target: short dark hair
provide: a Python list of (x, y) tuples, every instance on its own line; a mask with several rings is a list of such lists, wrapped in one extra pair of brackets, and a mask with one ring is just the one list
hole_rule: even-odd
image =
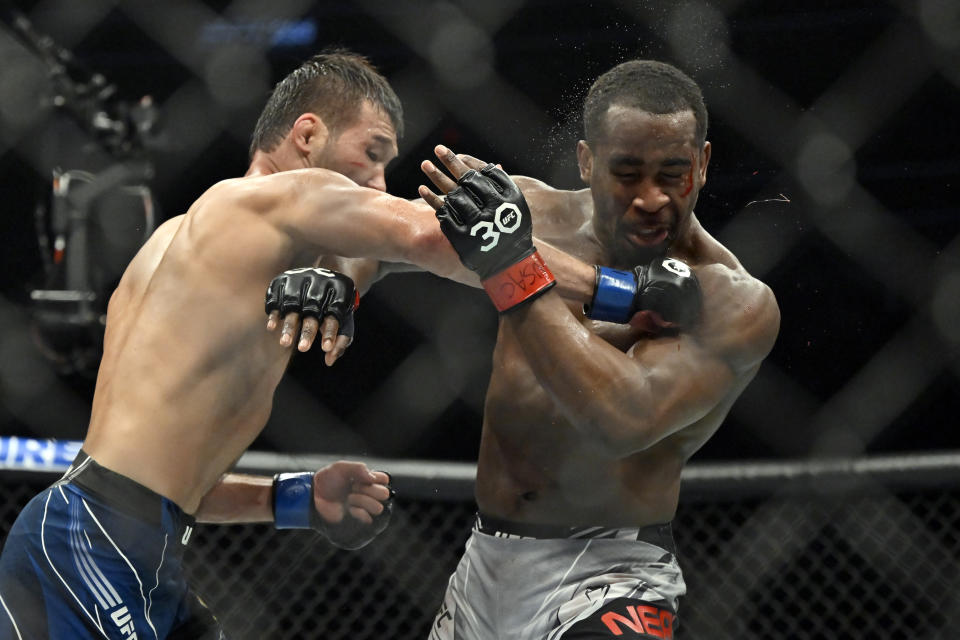
[(612, 104), (638, 109), (654, 114), (671, 114), (689, 110), (693, 111), (696, 121), (696, 137), (700, 147), (705, 143), (708, 123), (708, 115), (700, 88), (691, 78), (672, 65), (654, 60), (632, 60), (620, 64), (598, 77), (591, 87), (584, 102), (583, 113), (585, 139), (589, 143), (595, 143), (604, 135), (605, 115)]
[(389, 116), (399, 140), (403, 133), (403, 115), (401, 102), (388, 82), (365, 57), (343, 49), (331, 49), (315, 55), (289, 74), (277, 84), (259, 118), (253, 133), (250, 151), (251, 157), (258, 150), (271, 151), (277, 147), (290, 130), (298, 117), (307, 112), (317, 113), (334, 136), (350, 125), (359, 114), (363, 101), (368, 100)]

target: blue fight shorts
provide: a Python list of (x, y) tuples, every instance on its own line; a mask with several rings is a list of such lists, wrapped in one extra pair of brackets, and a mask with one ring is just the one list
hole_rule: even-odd
[(182, 556), (195, 522), (171, 501), (124, 476), (102, 467), (82, 451), (62, 479), (35, 497), (21, 511), (5, 541), (0, 560), (0, 640), (105, 638), (131, 640), (174, 638), (222, 639), (223, 634), (212, 615), (189, 589), (182, 573)]

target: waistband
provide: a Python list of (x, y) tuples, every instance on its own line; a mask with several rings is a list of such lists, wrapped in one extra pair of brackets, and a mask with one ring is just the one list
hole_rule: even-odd
[(622, 528), (591, 526), (573, 526), (527, 523), (512, 521), (477, 512), (474, 530), (491, 536), (511, 538), (554, 539), (618, 539), (642, 541), (665, 549), (676, 555), (676, 551), (671, 522), (660, 523), (637, 528)]
[(185, 513), (172, 501), (129, 478), (102, 466), (81, 449), (72, 464), (57, 484), (70, 483), (107, 503), (115, 511), (131, 516), (157, 527), (164, 527), (164, 512), (169, 513), (183, 544), (187, 543), (190, 533), (195, 525), (195, 518)]

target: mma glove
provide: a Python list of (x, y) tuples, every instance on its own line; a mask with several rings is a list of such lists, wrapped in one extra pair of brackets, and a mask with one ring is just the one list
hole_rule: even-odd
[(383, 511), (374, 517), (371, 524), (362, 523), (346, 512), (339, 523), (329, 523), (321, 517), (314, 506), (313, 491), (313, 479), (315, 474), (311, 472), (281, 473), (274, 476), (272, 492), (275, 529), (312, 529), (320, 533), (332, 544), (340, 549), (355, 550), (364, 547), (386, 528), (392, 515), (394, 490), (390, 487), (390, 498), (385, 502)]
[(532, 223), (529, 208), (520, 190), (507, 174), (493, 164), (488, 164), (479, 171), (469, 170), (458, 180), (458, 187), (447, 194), (444, 203), (436, 212), (441, 228), (465, 266), (478, 274), (487, 293), (499, 311), (504, 312), (543, 293), (555, 284), (554, 278), (532, 244)]
[(646, 265), (637, 266), (631, 271), (623, 271), (596, 265), (596, 285), (592, 302), (584, 307), (584, 314), (591, 319), (625, 324), (639, 311), (651, 311), (657, 313), (664, 321), (681, 328), (689, 327), (698, 318), (703, 300), (698, 279), (687, 264), (674, 258), (658, 258)]
[(301, 268), (286, 271), (273, 279), (267, 289), (265, 300), (265, 310), (268, 315), (276, 309), (282, 316), (293, 312), (305, 317), (312, 316), (320, 320), (327, 316), (333, 316), (339, 323), (339, 334), (354, 338), (354, 311), (359, 305), (359, 294), (351, 278), (343, 274), (323, 268)]

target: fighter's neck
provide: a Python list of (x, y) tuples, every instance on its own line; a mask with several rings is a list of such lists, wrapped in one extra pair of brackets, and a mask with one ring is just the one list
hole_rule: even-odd
[(280, 172), (281, 170), (275, 159), (271, 156), (260, 151), (256, 151), (246, 172), (244, 177), (262, 176)]
[(672, 243), (667, 253), (669, 256), (679, 258), (691, 264), (700, 262), (704, 249), (704, 244), (707, 234), (694, 213), (692, 211), (685, 227), (680, 233), (676, 240)]
[(252, 157), (245, 177), (256, 176), (263, 176), (290, 170), (306, 168), (310, 166), (306, 160), (306, 156), (291, 151), (290, 146), (282, 142), (275, 150), (268, 152), (260, 150), (255, 151)]

